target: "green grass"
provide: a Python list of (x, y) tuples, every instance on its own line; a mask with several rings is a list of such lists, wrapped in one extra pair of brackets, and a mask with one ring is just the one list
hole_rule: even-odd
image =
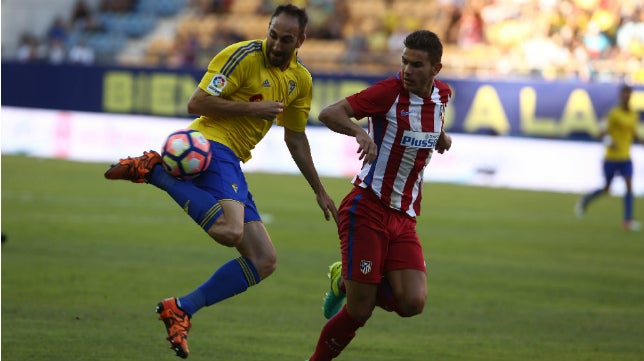
[[(429, 291), (425, 312), (418, 317), (403, 319), (379, 309), (338, 360), (364, 361), (595, 360), (644, 360), (644, 235), (621, 230), (621, 199), (609, 196), (595, 203), (584, 221), (573, 218), (572, 209), (577, 195), (482, 188), (432, 183), (425, 188), (424, 211), (417, 224), (428, 261)], [(166, 344), (164, 328), (153, 311), (157, 301), (166, 297), (184, 295), (205, 280), (222, 263), (238, 255), (233, 250), (214, 244), (167, 195), (152, 186), (102, 179), (107, 164), (92, 164), (2, 156), (2, 230), (9, 238), (2, 246), (2, 361), (71, 360), (177, 360)], [(322, 324), (321, 300), (327, 286), (326, 266), (340, 256), (334, 225), (325, 221), (308, 186), (301, 176), (249, 174), (248, 178), (260, 210), (273, 220), (267, 225), (279, 253), (279, 268), (270, 278), (241, 295), (199, 312), (194, 318), (190, 336), (191, 360), (305, 360), (312, 353)], [(337, 204), (350, 187), (347, 179), (324, 179)], [(636, 211), (644, 215), (644, 199), (636, 199)]]

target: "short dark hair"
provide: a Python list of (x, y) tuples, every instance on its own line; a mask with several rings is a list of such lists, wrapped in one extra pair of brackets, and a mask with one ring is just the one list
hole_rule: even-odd
[(419, 30), (411, 33), (405, 38), (404, 43), (405, 47), (409, 49), (419, 50), (427, 52), (430, 60), (432, 64), (437, 64), (441, 62), (443, 47), (439, 37), (434, 33), (428, 30)]
[(271, 21), (276, 17), (282, 13), (286, 13), (287, 14), (298, 18), (299, 25), (300, 31), (304, 32), (308, 23), (308, 16), (305, 10), (292, 4), (284, 4), (277, 6), (271, 17)]

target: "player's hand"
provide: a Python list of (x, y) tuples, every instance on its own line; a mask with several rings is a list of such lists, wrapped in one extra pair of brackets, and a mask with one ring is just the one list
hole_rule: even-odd
[(253, 108), (253, 114), (258, 117), (265, 120), (273, 122), (277, 117), (284, 109), (284, 104), (280, 102), (268, 101), (261, 101), (259, 102), (251, 102), (247, 103)]
[(331, 197), (327, 194), (325, 190), (323, 190), (315, 195), (318, 203), (320, 207), (323, 211), (325, 219), (328, 221), (333, 217), (333, 219), (338, 226), (338, 216), (337, 209)]
[(356, 153), (360, 153), (359, 159), (363, 160), (363, 164), (368, 163), (370, 164), (376, 159), (378, 150), (376, 143), (371, 139), (366, 131), (362, 131), (355, 136), (357, 142), (359, 146)]
[(435, 148), (439, 154), (442, 154), (450, 149), (452, 144), (452, 138), (444, 132), (441, 132)]

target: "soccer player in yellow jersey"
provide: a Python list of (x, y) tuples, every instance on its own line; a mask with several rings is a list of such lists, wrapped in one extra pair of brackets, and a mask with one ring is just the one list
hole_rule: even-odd
[(224, 49), (212, 59), (204, 76), (188, 102), (188, 113), (201, 115), (189, 127), (204, 133), (211, 143), (212, 160), (207, 170), (198, 177), (189, 181), (178, 180), (168, 174), (162, 166), (159, 154), (154, 151), (144, 152), (143, 156), (123, 159), (104, 174), (109, 179), (124, 179), (139, 183), (147, 182), (164, 190), (218, 243), (238, 250), (241, 256), (224, 264), (200, 286), (185, 296), (168, 298), (158, 304), (157, 311), (166, 328), (171, 349), (180, 357), (185, 358), (189, 355), (187, 338), (191, 325), (191, 317), (201, 308), (212, 305), (242, 292), (269, 276), (276, 268), (276, 251), (253, 200), (240, 165), (251, 158), (251, 151), (275, 123), (284, 128), (284, 140), (293, 159), (315, 193), (317, 202), (327, 220), (334, 219), (337, 223), (337, 209), (322, 184), (313, 162), (305, 130), (312, 96), (312, 79), (310, 73), (297, 59), (297, 50), (305, 40), (305, 30), (308, 18), (304, 10), (291, 4), (278, 6), (271, 17), (267, 39), (240, 42)]
[(576, 206), (576, 212), (579, 217), (583, 217), (584, 213), (591, 202), (609, 191), (614, 176), (619, 174), (624, 178), (626, 187), (624, 198), (623, 227), (628, 230), (635, 231), (640, 230), (640, 224), (633, 219), (633, 199), (632, 184), (633, 166), (630, 154), (630, 148), (632, 143), (639, 140), (637, 135), (638, 113), (631, 109), (629, 104), (632, 92), (632, 87), (625, 85), (620, 88), (619, 104), (610, 110), (607, 117), (607, 127), (602, 133), (606, 149), (603, 164), (604, 177), (605, 181), (603, 188), (595, 190), (581, 197)]

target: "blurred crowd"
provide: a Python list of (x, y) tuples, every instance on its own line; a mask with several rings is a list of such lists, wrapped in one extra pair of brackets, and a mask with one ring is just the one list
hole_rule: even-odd
[[(565, 79), (587, 81), (628, 81), (644, 85), (644, 4), (639, 0), (435, 0), (429, 1), (387, 0), (293, 0), (295, 4), (306, 7), (311, 19), (308, 34), (309, 39), (335, 40), (344, 43), (343, 52), (334, 61), (339, 72), (348, 69), (383, 71), (396, 68), (404, 36), (413, 29), (424, 28), (437, 32), (445, 44), (444, 71), (455, 76), (502, 77), (516, 76), (545, 79)], [(200, 49), (198, 40), (177, 37), (178, 49), (190, 49), (189, 54), (206, 53), (205, 57), (189, 56), (188, 66), (205, 66), (210, 57), (228, 43), (244, 38), (246, 22), (228, 27), (217, 27), (213, 35), (222, 39), (214, 48)], [(206, 6), (212, 1), (194, 0), (193, 5), (202, 4), (201, 10), (228, 13), (236, 0), (216, 1), (227, 5), (215, 8)], [(280, 0), (260, 0), (257, 14), (269, 15)], [(306, 43), (302, 51), (307, 52)]]
[[(437, 32), (445, 44), (444, 71), (457, 76), (501, 77), (518, 76), (548, 79), (570, 79), (586, 81), (628, 81), (644, 85), (644, 4), (640, 0), (312, 0), (292, 0), (294, 4), (306, 7), (310, 17), (308, 38), (342, 43), (342, 52), (332, 62), (341, 70), (348, 68), (361, 69), (395, 69), (403, 39), (410, 30), (425, 28)], [(264, 37), (268, 19), (279, 0), (185, 0), (188, 13), (202, 15), (192, 18), (193, 31), (180, 31), (168, 41), (164, 56), (155, 58), (145, 65), (204, 67), (214, 54), (228, 44), (250, 37)], [(46, 60), (53, 63), (72, 62), (88, 64), (93, 62), (92, 51), (80, 41), (63, 51), (66, 34), (70, 28), (82, 27), (88, 31), (101, 31), (101, 25), (83, 0), (79, 0), (67, 19), (56, 18), (43, 40), (24, 35), (18, 57), (21, 61)], [(99, 11), (131, 11), (138, 0), (104, 0)], [(258, 21), (225, 21), (242, 3), (250, 6)], [(214, 19), (212, 26), (206, 26), (207, 18)], [(203, 28), (209, 29), (204, 37)]]
[(471, 0), (458, 5), (451, 3), (444, 6), (450, 20), (443, 34), (445, 42), (476, 54), (483, 49), (496, 54), (490, 59), (498, 61), (486, 67), (488, 71), (499, 74), (526, 73), (549, 79), (613, 80), (622, 76), (644, 84), (643, 64), (644, 56), (644, 3), (638, 0), (559, 0), (521, 1), (499, 0), (495, 1)]
[(87, 65), (94, 64), (96, 56), (94, 48), (88, 45), (87, 39), (80, 37), (72, 37), (73, 33), (78, 32), (86, 34), (104, 33), (107, 29), (98, 17), (98, 12), (125, 13), (133, 11), (137, 0), (101, 0), (98, 9), (91, 8), (85, 0), (77, 0), (67, 16), (57, 15), (48, 28), (43, 38), (29, 32), (21, 34), (17, 54), (17, 59), (22, 62), (48, 62), (52, 64), (61, 64), (65, 63)]

